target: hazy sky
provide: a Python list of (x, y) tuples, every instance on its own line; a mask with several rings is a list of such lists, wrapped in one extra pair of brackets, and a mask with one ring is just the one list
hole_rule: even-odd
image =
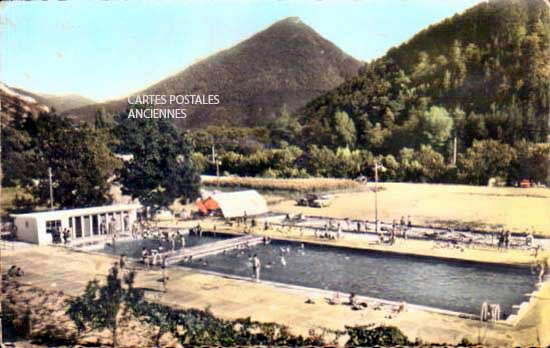
[(296, 16), (323, 36), (357, 59), (368, 61), (384, 54), (390, 47), (400, 44), (425, 27), (474, 5), (480, 0), (263, 0), (104, 1), (75, 0), (66, 2), (50, 1), (14, 2), (0, 3), (0, 81), (12, 86), (24, 88), (30, 91), (57, 94), (76, 93), (99, 101), (127, 95), (177, 72), (189, 65), (222, 49), (230, 47), (279, 20), (291, 16)]

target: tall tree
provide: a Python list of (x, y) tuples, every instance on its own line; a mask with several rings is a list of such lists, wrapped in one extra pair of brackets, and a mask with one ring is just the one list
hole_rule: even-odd
[(466, 182), (479, 185), (486, 185), (491, 177), (499, 177), (505, 180), (508, 178), (508, 173), (512, 162), (516, 157), (516, 151), (510, 146), (494, 140), (484, 140), (482, 141), (474, 141), (472, 147), (467, 150), (464, 156), (460, 157), (458, 166), (459, 170), (459, 177)]
[(334, 127), (336, 134), (336, 143), (344, 147), (354, 147), (356, 140), (357, 135), (355, 125), (353, 121), (345, 111), (337, 111), (334, 116)]
[[(34, 205), (47, 205), (50, 197), (48, 167), (52, 172), (53, 197), (55, 205), (65, 208), (89, 206), (105, 204), (111, 201), (109, 193), (110, 186), (109, 179), (120, 165), (120, 161), (112, 154), (108, 146), (111, 139), (109, 133), (104, 130), (91, 128), (85, 124), (77, 126), (73, 124), (68, 120), (51, 113), (43, 113), (36, 118), (28, 117), (20, 127), (19, 133), (21, 137), (20, 146), (26, 146), (27, 150), (23, 152), (23, 157), (27, 161), (24, 166), (19, 167), (20, 174), (24, 179), (21, 183), (25, 190), (34, 197)], [(18, 148), (12, 148), (15, 152)]]
[(420, 130), (426, 144), (436, 147), (441, 147), (447, 140), (451, 134), (453, 126), (453, 121), (446, 109), (442, 107), (432, 106), (430, 109), (422, 113), (420, 119)]
[(138, 198), (142, 204), (156, 210), (171, 205), (177, 198), (183, 201), (195, 199), (199, 194), (200, 177), (199, 168), (193, 161), (191, 141), (188, 133), (180, 134), (174, 127), (169, 119), (148, 119), (128, 118), (128, 111), (119, 114), (117, 118), (118, 124), (115, 128), (115, 133), (120, 141), (118, 148), (120, 152), (134, 156), (120, 171), (120, 181), (123, 193), (129, 194), (134, 198)]

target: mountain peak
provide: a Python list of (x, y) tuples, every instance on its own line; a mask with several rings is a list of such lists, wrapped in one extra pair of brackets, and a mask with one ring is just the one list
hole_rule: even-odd
[[(350, 56), (302, 22), (299, 17), (288, 17), (276, 22), (269, 27), (234, 46), (204, 59), (178, 73), (147, 88), (139, 93), (144, 95), (185, 94), (208, 94), (219, 95), (220, 105), (200, 106), (188, 105), (186, 109), (188, 117), (184, 120), (178, 120), (180, 126), (198, 128), (209, 124), (247, 126), (256, 126), (264, 124), (285, 110), (293, 112), (324, 92), (336, 87), (349, 78), (356, 75), (362, 63)], [(128, 105), (126, 100), (112, 101), (104, 108), (109, 112), (117, 112), (125, 110)], [(85, 110), (70, 110), (70, 114), (91, 119), (94, 110), (103, 105), (95, 105)], [(168, 105), (173, 109), (178, 105)]]
[(275, 23), (274, 24), (274, 25), (286, 23), (284, 24), (304, 24), (298, 16), (292, 16), (283, 19)]

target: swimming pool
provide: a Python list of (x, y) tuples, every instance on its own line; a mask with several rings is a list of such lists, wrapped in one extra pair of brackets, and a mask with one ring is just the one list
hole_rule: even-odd
[[(478, 314), (483, 301), (500, 304), (504, 318), (512, 312), (512, 306), (527, 299), (524, 294), (532, 292), (535, 288), (536, 276), (527, 268), (443, 260), (434, 258), (307, 244), (301, 249), (301, 243), (274, 241), (268, 245), (260, 245), (244, 250), (234, 250), (200, 259), (180, 263), (180, 265), (232, 275), (251, 277), (252, 273), (249, 257), (254, 254), (258, 255), (261, 261), (261, 279), (277, 282), (350, 293), (354, 293), (386, 300), (399, 301), (471, 314)], [(281, 263), (281, 255), (285, 258), (286, 266)]]
[[(101, 251), (105, 253), (116, 255), (124, 254), (129, 257), (139, 259), (141, 256), (142, 248), (145, 247), (151, 250), (155, 249), (160, 251), (161, 249), (165, 251), (171, 250), (171, 246), (170, 242), (154, 239), (137, 239), (135, 240), (116, 241), (114, 248), (110, 243), (104, 245)], [(201, 237), (194, 235), (184, 235), (185, 243), (185, 248), (201, 245), (234, 237), (234, 236), (209, 232), (203, 232)], [(176, 250), (181, 249), (181, 243), (176, 243)]]

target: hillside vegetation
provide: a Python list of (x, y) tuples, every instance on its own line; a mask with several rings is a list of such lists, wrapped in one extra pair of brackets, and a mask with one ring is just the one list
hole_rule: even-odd
[[(548, 140), (550, 71), (549, 60), (549, 18), (547, 5), (542, 1), (497, 0), (481, 4), (421, 31), (407, 42), (391, 50), (382, 58), (372, 62), (361, 69), (359, 75), (313, 101), (299, 113), (303, 127), (296, 137), (302, 145), (313, 144), (334, 149), (341, 147), (366, 150), (376, 155), (393, 156), (386, 158), (389, 168), (398, 165), (410, 166), (412, 159), (421, 161), (424, 156), (439, 167), (431, 169), (433, 180), (439, 176), (434, 171), (446, 172), (445, 164), (453, 162), (453, 141), (456, 136), (459, 168), (464, 169), (463, 180), (482, 184), (491, 175), (519, 178), (524, 177), (543, 181), (547, 176), (547, 167), (538, 168), (533, 172), (523, 172), (535, 168), (537, 162), (526, 159), (534, 156), (541, 160), (548, 154), (548, 147), (541, 144)], [(494, 170), (487, 175), (471, 173), (484, 162), (492, 162)], [(514, 169), (512, 164), (515, 160), (530, 162)], [(409, 178), (414, 177), (413, 173), (402, 173)]]
[[(266, 126), (265, 133), (255, 130), (210, 128), (195, 135), (204, 155), (208, 155), (210, 145), (216, 143), (222, 153), (222, 170), (243, 175), (261, 175), (287, 177), (320, 176), (349, 177), (365, 174), (372, 177), (374, 162), (380, 162), (386, 170), (380, 173), (382, 180), (453, 182), (486, 185), (491, 177), (498, 177), (512, 185), (525, 178), (540, 183), (548, 180), (550, 149), (548, 144), (550, 87), (549, 20), (548, 6), (542, 1), (495, 0), (480, 4), (423, 30), (402, 45), (389, 50), (385, 56), (365, 65), (357, 75), (336, 88), (311, 101), (307, 106), (290, 115), (284, 113)], [(231, 137), (236, 131), (241, 137)]]

